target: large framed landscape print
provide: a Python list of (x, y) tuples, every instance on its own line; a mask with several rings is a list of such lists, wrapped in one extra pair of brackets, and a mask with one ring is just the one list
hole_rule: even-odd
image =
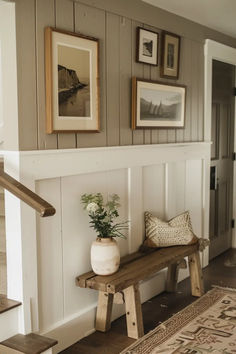
[(135, 77), (132, 80), (132, 129), (145, 128), (180, 128), (184, 127), (185, 113), (186, 90), (185, 86), (165, 84), (158, 82), (139, 79)]
[(49, 27), (45, 28), (45, 62), (46, 84), (46, 132), (50, 134), (56, 132), (99, 132), (99, 83), (98, 60), (98, 39), (66, 32)]

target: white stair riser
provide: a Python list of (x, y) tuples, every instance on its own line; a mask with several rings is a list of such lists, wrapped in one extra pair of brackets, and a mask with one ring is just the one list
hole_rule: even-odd
[(5, 340), (19, 333), (18, 325), (19, 309), (18, 307), (16, 308), (14, 308), (1, 314), (0, 315), (0, 342)]

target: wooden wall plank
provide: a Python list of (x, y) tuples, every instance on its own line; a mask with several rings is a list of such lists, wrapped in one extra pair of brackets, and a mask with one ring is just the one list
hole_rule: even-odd
[(57, 134), (46, 134), (45, 129), (46, 125), (45, 122), (46, 118), (45, 101), (45, 64), (44, 49), (44, 30), (46, 26), (55, 26), (54, 0), (36, 0), (36, 37), (37, 59), (37, 100), (38, 122), (38, 149), (57, 149)]
[(199, 46), (197, 42), (192, 41), (191, 44), (192, 55), (191, 56), (191, 65), (192, 75), (191, 80), (192, 92), (192, 96), (191, 117), (191, 141), (197, 141), (198, 139), (198, 130), (199, 108), (199, 74), (200, 76), (199, 69)]
[(132, 141), (131, 120), (131, 95), (132, 57), (132, 25), (131, 20), (123, 17), (121, 17), (120, 20), (120, 145), (132, 145)]
[[(180, 58), (180, 62), (179, 77), (178, 83), (182, 85), (186, 84), (185, 83), (184, 79), (185, 71), (185, 67), (187, 48), (188, 50), (187, 45), (185, 39), (186, 38), (181, 38)], [(184, 140), (184, 128), (179, 128), (181, 129), (177, 129), (176, 134), (176, 142), (183, 142)], [(187, 100), (188, 98), (188, 88), (186, 88), (187, 92)], [(185, 113), (186, 115), (186, 112)]]
[[(161, 31), (155, 27), (149, 26), (148, 26), (150, 30), (159, 33), (159, 37), (158, 52), (158, 65), (156, 66), (151, 66), (151, 72), (150, 76), (151, 80), (156, 81), (160, 81), (160, 71), (161, 57), (160, 52), (161, 54)], [(151, 132), (151, 143), (153, 144), (157, 144), (159, 135), (158, 133), (158, 129), (152, 129)]]
[(106, 36), (105, 25), (106, 27), (105, 18), (105, 11), (92, 7), (80, 4), (75, 4), (75, 32), (80, 33), (100, 39), (99, 40), (99, 60), (100, 82), (100, 119), (101, 127), (99, 133), (77, 133), (77, 147), (93, 147), (106, 146), (106, 132), (107, 128), (106, 117), (106, 104), (107, 100), (106, 89)]
[(120, 65), (119, 57), (120, 45), (120, 20), (119, 16), (107, 12), (106, 17), (106, 44), (107, 80), (106, 79), (107, 87), (107, 145), (110, 146), (116, 145), (120, 145), (120, 138), (119, 134), (120, 124), (119, 120), (120, 114), (120, 75), (119, 71)]
[(191, 141), (191, 123), (192, 103), (192, 98), (193, 100), (192, 93), (192, 45), (190, 40), (186, 38), (185, 41), (185, 54), (184, 79), (184, 83), (187, 87), (186, 104), (185, 127), (184, 132), (184, 141), (188, 141), (187, 142)]
[(199, 43), (198, 50), (199, 72), (199, 78), (198, 97), (198, 101), (199, 109), (198, 114), (199, 112), (198, 123), (198, 141), (203, 141), (204, 139), (203, 135), (204, 131), (204, 47), (200, 44)]
[[(57, 28), (73, 32), (74, 30), (74, 8), (73, 3), (65, 0), (56, 0), (55, 5), (55, 11), (56, 19), (55, 23)], [(76, 134), (74, 133), (69, 134), (67, 133), (59, 133), (58, 136), (58, 148), (60, 149), (71, 148), (76, 148)]]
[(21, 150), (33, 150), (38, 148), (37, 127), (37, 103), (36, 82), (37, 78), (36, 69), (36, 54), (35, 31), (35, 1), (27, 0), (24, 0), (16, 2), (16, 29), (17, 51), (17, 66), (18, 88), (18, 106), (19, 128), (19, 145)]
[[(143, 79), (150, 80), (151, 80), (151, 65), (147, 64), (144, 64), (143, 67)], [(151, 142), (151, 129), (144, 129), (144, 144), (150, 144)], [(142, 26), (146, 29), (149, 29), (149, 26), (147, 25)]]
[[(142, 23), (136, 22), (137, 21), (132, 21), (132, 77), (136, 77), (141, 78), (143, 77), (143, 64), (139, 63), (136, 62), (136, 37), (137, 27), (141, 27), (143, 26)], [(144, 130), (142, 129), (132, 130), (133, 140), (133, 144), (135, 145), (144, 144)]]

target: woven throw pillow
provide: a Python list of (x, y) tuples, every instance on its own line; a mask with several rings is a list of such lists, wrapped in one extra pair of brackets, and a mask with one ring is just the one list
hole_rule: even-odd
[(160, 247), (167, 247), (177, 245), (189, 245), (197, 242), (198, 238), (194, 234), (192, 228), (190, 216), (188, 210), (182, 214), (177, 216), (170, 220), (166, 222), (154, 216), (150, 212), (145, 212), (145, 226), (146, 238), (142, 246), (153, 247), (151, 248)]

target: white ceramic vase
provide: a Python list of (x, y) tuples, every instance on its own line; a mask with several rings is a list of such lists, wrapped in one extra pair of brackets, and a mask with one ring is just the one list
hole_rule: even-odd
[(98, 238), (92, 243), (91, 250), (91, 265), (94, 272), (99, 275), (110, 275), (114, 273), (118, 270), (120, 263), (120, 253), (118, 245), (116, 241), (112, 238)]

